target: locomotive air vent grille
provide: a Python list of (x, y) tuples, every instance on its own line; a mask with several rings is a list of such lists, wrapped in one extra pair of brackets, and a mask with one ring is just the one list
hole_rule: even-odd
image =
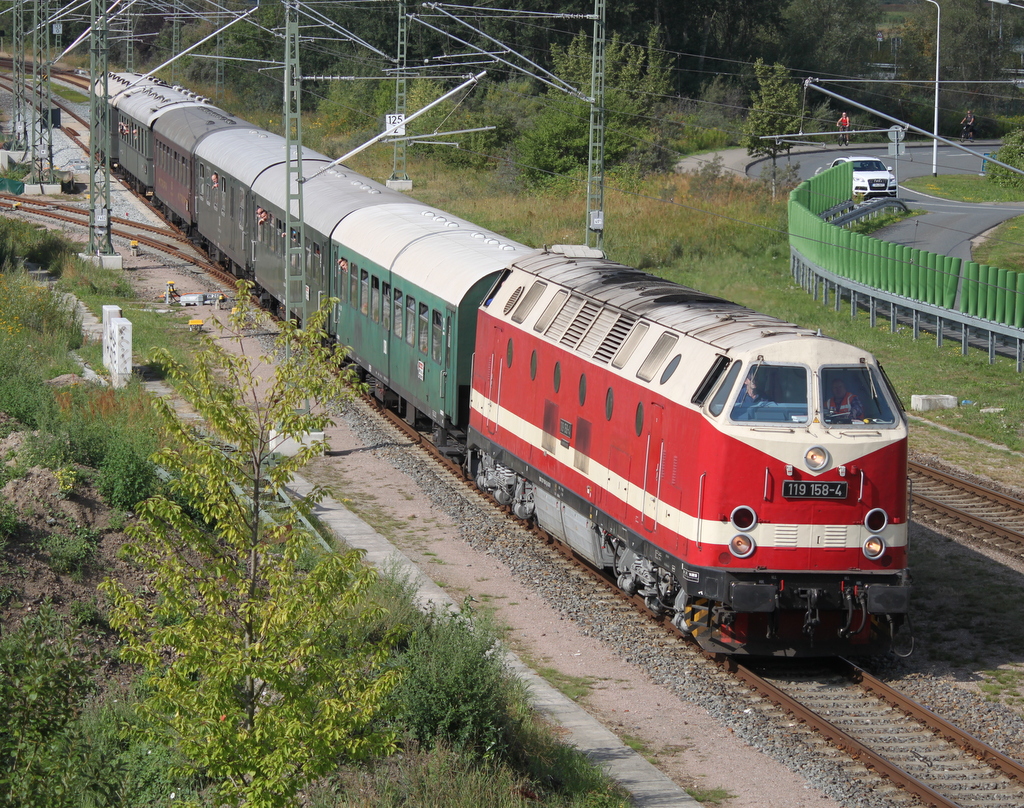
[(507, 316), (512, 310), (524, 290), (525, 286), (520, 286), (512, 293), (503, 310), (503, 314)]
[(846, 547), (847, 529), (846, 525), (827, 525), (824, 530), (823, 545), (825, 548), (838, 549), (843, 549)]
[(564, 334), (583, 304), (584, 299), (577, 295), (572, 295), (556, 316), (545, 333), (550, 338), (557, 341)]
[(599, 313), (588, 331), (579, 344), (579, 350), (584, 356), (593, 357), (618, 319), (618, 312), (610, 309), (602, 309)]
[(585, 301), (579, 312), (560, 339), (561, 344), (575, 349), (580, 343), (600, 311), (600, 306), (592, 301)]
[(636, 318), (622, 313), (611, 327), (593, 356), (596, 360), (605, 364), (609, 363), (621, 344), (636, 322)]
[(785, 525), (779, 524), (775, 526), (775, 548), (796, 548), (798, 543), (798, 525)]

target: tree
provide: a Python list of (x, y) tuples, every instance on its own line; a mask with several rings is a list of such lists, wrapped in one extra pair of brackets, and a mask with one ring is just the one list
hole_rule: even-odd
[(790, 144), (782, 141), (779, 136), (796, 133), (800, 130), (800, 105), (797, 85), (793, 83), (786, 68), (778, 64), (769, 67), (759, 57), (754, 66), (759, 88), (753, 99), (753, 104), (744, 127), (745, 135), (743, 141), (749, 156), (768, 156), (772, 157), (773, 197), (775, 189), (774, 179), (776, 172), (775, 160), (779, 154), (790, 150)]
[[(605, 156), (608, 166), (630, 160), (643, 166), (658, 161), (646, 152), (659, 148), (650, 142), (652, 128), (648, 117), (656, 105), (666, 99), (671, 87), (669, 69), (662, 50), (658, 46), (659, 30), (651, 28), (645, 48), (624, 42), (615, 34), (605, 48), (605, 91), (606, 127)], [(586, 102), (570, 97), (560, 90), (551, 89), (545, 95), (546, 109), (537, 115), (530, 128), (524, 131), (517, 144), (521, 160), (531, 167), (555, 174), (565, 174), (588, 164), (590, 107)], [(592, 39), (581, 33), (564, 49), (552, 45), (553, 73), (587, 96), (591, 91)]]
[[(168, 493), (142, 502), (126, 553), (151, 574), (152, 599), (107, 580), (102, 587), (112, 600), (110, 623), (121, 633), (124, 659), (144, 666), (148, 694), (139, 707), (150, 737), (177, 746), (189, 762), (186, 772), (203, 774), (213, 784), (219, 804), (269, 807), (292, 804), (302, 786), (333, 768), (340, 759), (359, 759), (393, 751), (394, 735), (376, 723), (384, 699), (397, 683), (397, 672), (382, 670), (393, 643), (391, 636), (364, 636), (381, 612), (366, 597), (373, 575), (356, 552), (323, 554), (306, 573), (312, 538), (299, 519), (324, 493), (318, 489), (297, 502), (296, 511), (280, 506), (275, 499), (303, 464), (326, 449), (323, 440), (312, 440), (293, 457), (276, 457), (271, 433), (301, 441), (323, 430), (330, 420), (324, 410), (303, 408), (307, 396), (316, 404), (344, 402), (354, 394), (354, 371), (339, 369), (345, 350), (326, 340), (323, 327), (332, 299), (300, 329), (292, 322), (282, 324), (276, 352), (291, 351), (275, 365), (269, 357), (249, 358), (242, 349), (241, 335), (257, 315), (246, 305), (232, 315), (230, 329), (241, 350), (237, 356), (223, 351), (208, 338), (189, 369), (161, 351), (156, 360), (204, 420), (212, 439), (197, 436), (163, 400), (157, 402), (168, 444), (154, 459), (172, 474)], [(240, 282), (238, 300), (248, 300), (250, 287)]]

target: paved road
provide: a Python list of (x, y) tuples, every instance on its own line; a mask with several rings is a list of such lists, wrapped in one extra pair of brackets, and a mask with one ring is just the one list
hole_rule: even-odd
[[(1024, 203), (970, 204), (945, 200), (901, 187), (899, 197), (912, 208), (929, 211), (926, 215), (914, 217), (873, 234), (881, 239), (967, 260), (971, 260), (971, 245), (977, 238), (1005, 220), (1024, 214)], [(817, 169), (830, 165), (837, 156), (861, 154), (878, 157), (893, 170), (900, 182), (908, 178), (932, 175), (933, 151), (930, 144), (909, 145), (904, 155), (897, 158), (889, 156), (885, 145), (859, 146), (854, 144), (849, 147), (830, 146), (824, 149), (803, 149), (789, 158), (798, 165), (801, 178), (812, 177)], [(935, 162), (937, 174), (981, 174), (983, 157), (940, 144)], [(973, 144), (974, 151), (982, 154), (995, 151), (999, 144), (995, 141), (984, 141)], [(758, 176), (768, 162), (763, 160), (748, 165), (745, 170), (748, 176)]]

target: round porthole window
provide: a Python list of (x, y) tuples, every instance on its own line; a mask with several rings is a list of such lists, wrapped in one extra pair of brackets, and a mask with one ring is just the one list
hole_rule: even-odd
[(614, 397), (613, 388), (609, 387), (606, 394), (605, 410), (606, 418), (609, 422), (612, 418), (614, 407)]
[(531, 355), (530, 370), (530, 374), (531, 380), (535, 380), (537, 375), (538, 365), (538, 357), (537, 352), (538, 351), (534, 350)]
[(513, 341), (510, 337), (507, 344), (507, 353), (506, 357), (507, 367), (511, 368), (513, 359)]
[(587, 387), (586, 377), (585, 374), (580, 376), (578, 395), (579, 399), (579, 403), (581, 407), (585, 404), (586, 399)]
[(636, 435), (639, 436), (642, 434), (644, 425), (644, 408), (642, 402), (637, 404), (635, 423), (635, 427)]
[(666, 367), (661, 376), (660, 381), (661, 384), (665, 384), (672, 376), (678, 367), (681, 361), (681, 354), (676, 354)]
[(553, 374), (553, 380), (554, 390), (556, 393), (560, 391), (561, 376), (561, 372), (560, 363), (555, 363)]

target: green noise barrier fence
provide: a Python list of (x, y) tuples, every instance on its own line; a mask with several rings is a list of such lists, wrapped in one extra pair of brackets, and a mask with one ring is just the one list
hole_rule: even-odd
[(845, 163), (820, 173), (791, 191), (789, 206), (790, 247), (813, 263), (837, 276), (915, 301), (959, 312), (1010, 327), (1024, 328), (1024, 274), (934, 253), (865, 236), (823, 221), (821, 215), (850, 199), (852, 187), (852, 164)]

